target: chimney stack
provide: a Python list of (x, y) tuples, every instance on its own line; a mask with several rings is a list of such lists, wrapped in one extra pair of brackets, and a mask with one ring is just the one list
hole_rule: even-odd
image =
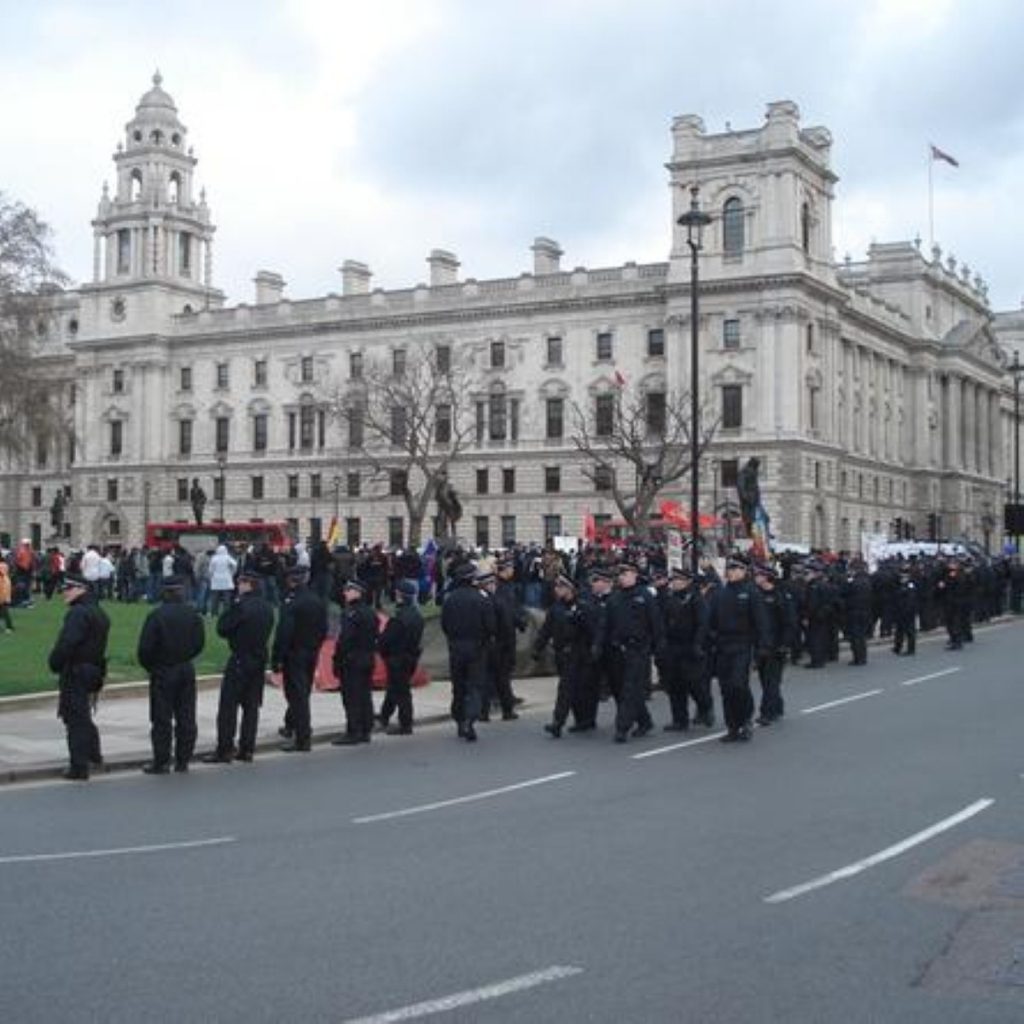
[(550, 238), (542, 237), (536, 237), (531, 249), (534, 255), (534, 275), (552, 274), (560, 272), (560, 259), (563, 253), (558, 243)]
[(285, 285), (285, 281), (279, 273), (262, 270), (257, 273), (254, 282), (256, 287), (255, 300), (256, 305), (274, 304), (281, 301)]
[(370, 283), (372, 275), (370, 268), (364, 263), (353, 260), (346, 260), (340, 269), (342, 276), (342, 296), (368, 294), (370, 290)]
[(436, 286), (456, 284), (458, 280), (458, 271), (460, 264), (455, 254), (445, 250), (433, 249), (427, 259), (430, 269), (430, 286)]

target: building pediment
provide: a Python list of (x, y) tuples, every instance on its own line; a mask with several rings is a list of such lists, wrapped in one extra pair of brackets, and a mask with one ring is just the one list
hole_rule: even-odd
[(725, 385), (750, 385), (753, 380), (753, 373), (739, 367), (734, 364), (727, 364), (711, 376), (711, 383), (717, 387)]

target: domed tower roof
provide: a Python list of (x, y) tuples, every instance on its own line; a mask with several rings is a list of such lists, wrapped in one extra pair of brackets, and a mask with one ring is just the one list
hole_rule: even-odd
[(152, 78), (153, 87), (143, 95), (137, 107), (137, 116), (141, 116), (144, 111), (165, 111), (176, 117), (177, 109), (172, 98), (162, 87), (162, 76), (157, 69)]

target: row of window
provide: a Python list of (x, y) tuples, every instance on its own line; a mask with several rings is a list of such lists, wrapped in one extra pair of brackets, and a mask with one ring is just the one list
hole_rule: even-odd
[[(734, 196), (725, 201), (722, 208), (723, 252), (726, 257), (738, 257), (743, 253), (745, 246), (745, 209), (741, 199)], [(800, 216), (800, 228), (801, 246), (805, 254), (810, 254), (813, 217), (809, 203), (805, 202), (801, 205)]]

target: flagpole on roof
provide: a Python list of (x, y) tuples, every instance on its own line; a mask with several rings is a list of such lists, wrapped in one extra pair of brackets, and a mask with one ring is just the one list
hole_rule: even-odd
[(934, 146), (929, 142), (927, 155), (928, 171), (928, 207), (929, 229), (929, 252), (933, 249), (935, 244), (934, 227), (933, 173), (934, 153), (933, 155)]

